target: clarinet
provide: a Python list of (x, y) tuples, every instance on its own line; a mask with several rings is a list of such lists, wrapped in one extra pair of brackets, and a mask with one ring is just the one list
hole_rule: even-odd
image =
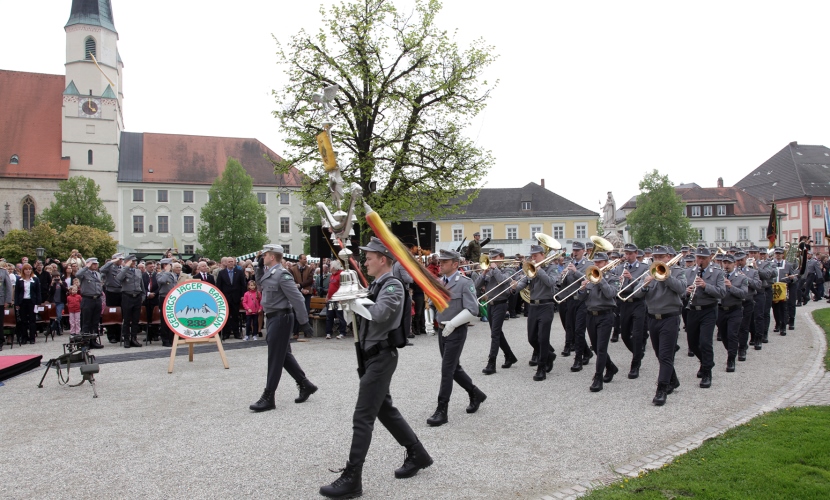
[[(692, 306), (692, 302), (696, 293), (697, 285), (695, 284), (693, 289), (689, 296), (688, 304), (687, 305), (687, 309), (690, 309)], [(704, 271), (705, 270), (701, 268), (698, 272), (697, 275), (698, 277), (702, 278)]]

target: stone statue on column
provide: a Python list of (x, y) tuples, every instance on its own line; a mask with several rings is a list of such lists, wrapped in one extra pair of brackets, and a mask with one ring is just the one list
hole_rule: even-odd
[(616, 204), (612, 192), (609, 191), (606, 203), (603, 208), (603, 237), (613, 244), (615, 248), (621, 248), (624, 243), (618, 233), (616, 226)]

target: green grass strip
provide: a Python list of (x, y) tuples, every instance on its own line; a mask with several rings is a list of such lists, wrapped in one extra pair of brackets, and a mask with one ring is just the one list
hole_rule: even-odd
[(663, 468), (592, 491), (586, 498), (593, 500), (604, 499), (751, 499), (830, 499), (830, 407), (805, 407), (801, 408), (788, 408), (760, 416), (717, 437), (706, 441), (698, 448), (678, 457)]
[[(830, 308), (824, 308), (813, 311), (813, 317), (817, 324), (824, 330), (827, 340), (827, 345), (830, 346)], [(830, 372), (830, 349), (827, 350), (829, 351), (825, 353), (825, 369)]]

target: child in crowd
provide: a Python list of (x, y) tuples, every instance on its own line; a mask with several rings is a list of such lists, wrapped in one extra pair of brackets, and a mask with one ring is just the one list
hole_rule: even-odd
[(78, 289), (76, 286), (72, 286), (69, 290), (66, 300), (66, 306), (68, 311), (70, 326), (70, 335), (76, 335), (81, 333), (80, 319), (81, 309), (81, 297), (78, 293)]
[(262, 309), (261, 302), (261, 296), (257, 289), (256, 281), (249, 281), (247, 285), (247, 290), (243, 298), (242, 304), (246, 312), (246, 335), (244, 340), (256, 340), (258, 335), (258, 314)]

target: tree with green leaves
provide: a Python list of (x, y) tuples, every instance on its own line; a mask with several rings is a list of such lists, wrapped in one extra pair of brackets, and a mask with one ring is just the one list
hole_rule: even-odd
[(57, 231), (63, 231), (68, 225), (77, 225), (93, 227), (108, 232), (115, 232), (115, 224), (99, 196), (100, 188), (94, 180), (83, 176), (76, 176), (60, 182), (58, 190), (55, 194), (55, 199), (37, 218), (38, 222), (49, 222)]
[(286, 137), (285, 159), (276, 166), (277, 173), (286, 173), (291, 166), (307, 169), (304, 192), (308, 204), (329, 199), (328, 178), (323, 169), (315, 137), (321, 131), (318, 110), (312, 102), (312, 95), (335, 83), (341, 88), (332, 104), (336, 110), (333, 144), (346, 185), (359, 184), (368, 203), (388, 222), (403, 220), (425, 213), (435, 217), (462, 208), (458, 205), (450, 206), (446, 203), (464, 190), (477, 187), (494, 161), (491, 153), (464, 135), (464, 130), (484, 108), (492, 88), (483, 77), (484, 70), (495, 60), (494, 49), (479, 39), (463, 49), (435, 23), (442, 4), (436, 0), (416, 0), (413, 12), (400, 13), (390, 0), (349, 0), (321, 11), (324, 26), (315, 36), (300, 30), (279, 53), (290, 83), (273, 93), (281, 109), (274, 112)]
[(661, 176), (656, 169), (646, 174), (639, 184), (640, 193), (637, 197), (635, 210), (628, 215), (627, 220), (634, 243), (641, 247), (651, 246), (659, 244), (671, 245), (676, 248), (697, 241), (697, 233), (691, 226), (689, 218), (685, 214), (685, 205), (666, 174)]
[(0, 257), (4, 257), (10, 262), (19, 262), (23, 256), (27, 256), (33, 263), (36, 257), (36, 251), (38, 247), (44, 248), (46, 258), (56, 258), (65, 262), (70, 256), (71, 249), (77, 249), (84, 258), (97, 257), (102, 261), (110, 257), (117, 250), (117, 241), (112, 238), (107, 231), (87, 226), (68, 225), (63, 232), (58, 232), (48, 223), (41, 223), (29, 230), (13, 230), (4, 238), (0, 242)]
[(201, 253), (218, 260), (221, 256), (233, 256), (245, 254), (258, 249), (268, 242), (266, 227), (266, 212), (264, 206), (260, 204), (253, 190), (253, 180), (237, 159), (229, 158), (223, 174), (214, 181), (209, 191), (209, 201), (201, 208), (198, 238), (202, 248)]

